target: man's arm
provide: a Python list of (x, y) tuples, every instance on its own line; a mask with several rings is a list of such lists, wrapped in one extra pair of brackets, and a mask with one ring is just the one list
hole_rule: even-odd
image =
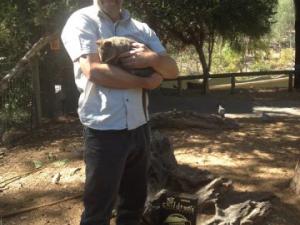
[(124, 89), (142, 88), (147, 89), (153, 89), (159, 86), (163, 78), (157, 73), (152, 74), (150, 77), (144, 78), (139, 77), (131, 74), (117, 67), (107, 64), (101, 63), (98, 54), (87, 54), (79, 58), (80, 66), (83, 73), (87, 78), (87, 79), (96, 84), (99, 85), (111, 88)]
[(164, 79), (175, 79), (178, 75), (179, 71), (176, 63), (174, 59), (172, 59), (169, 55), (165, 54), (159, 54), (155, 53), (156, 55), (154, 61), (153, 59), (152, 67), (154, 70), (161, 74)]
[(140, 68), (151, 67), (160, 74), (161, 74), (164, 79), (175, 79), (178, 75), (179, 71), (176, 63), (175, 60), (165, 53), (166, 54), (160, 54), (155, 52), (151, 50), (143, 44), (141, 43), (133, 43), (132, 46), (133, 48), (134, 49), (121, 55), (121, 60), (124, 66), (128, 68)]

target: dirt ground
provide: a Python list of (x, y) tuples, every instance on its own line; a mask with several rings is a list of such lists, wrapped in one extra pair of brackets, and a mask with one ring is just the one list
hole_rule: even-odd
[[(234, 96), (228, 94), (216, 93), (203, 98), (196, 94), (184, 96), (163, 96), (155, 95), (152, 100), (155, 107), (151, 108), (153, 112), (158, 112), (160, 103), (162, 111), (174, 108), (181, 109), (190, 109), (205, 113), (213, 113), (215, 104), (220, 102), (228, 108), (229, 116), (240, 124), (240, 130), (215, 130), (189, 129), (182, 130), (174, 129), (164, 129), (160, 131), (169, 137), (173, 146), (177, 160), (181, 164), (187, 164), (196, 168), (209, 170), (214, 174), (223, 176), (232, 180), (236, 193), (250, 193), (270, 192), (276, 196), (272, 201), (272, 210), (263, 225), (300, 225), (300, 196), (295, 196), (289, 187), (295, 166), (300, 157), (300, 112), (298, 116), (300, 93), (288, 93), (284, 91), (273, 91), (240, 93)], [(83, 208), (80, 195), (84, 185), (84, 164), (82, 158), (83, 147), (82, 149), (81, 125), (76, 118), (65, 117), (59, 120), (46, 123), (38, 130), (34, 131), (15, 143), (12, 147), (5, 149), (0, 159), (0, 225), (7, 225), (74, 225), (79, 224), (81, 212)], [(32, 211), (6, 217), (6, 215), (28, 208), (51, 203), (68, 197), (72, 199), (50, 206), (42, 207)], [(261, 117), (261, 113), (265, 108), (272, 119), (266, 121)], [(198, 225), (201, 225), (208, 216), (200, 214), (198, 218)], [(60, 179), (56, 185), (54, 180), (60, 173)], [(171, 99), (163, 104), (165, 98)], [(211, 102), (206, 105), (200, 102)], [(202, 105), (197, 108), (197, 104)]]

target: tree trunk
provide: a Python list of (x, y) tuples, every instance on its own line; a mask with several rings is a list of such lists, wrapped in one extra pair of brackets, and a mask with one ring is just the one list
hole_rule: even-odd
[(294, 88), (300, 90), (300, 1), (298, 0), (294, 0), (295, 12), (295, 75)]
[(203, 45), (197, 45), (196, 48), (196, 50), (199, 56), (199, 59), (201, 63), (203, 71), (203, 90), (202, 90), (204, 95), (205, 94), (207, 93), (209, 89), (209, 85), (208, 81), (209, 77), (209, 71), (205, 56), (203, 48)]
[(208, 68), (209, 72), (211, 70), (212, 60), (212, 55), (214, 50), (215, 40), (215, 36), (214, 32), (211, 32), (210, 36), (209, 34), (208, 50)]

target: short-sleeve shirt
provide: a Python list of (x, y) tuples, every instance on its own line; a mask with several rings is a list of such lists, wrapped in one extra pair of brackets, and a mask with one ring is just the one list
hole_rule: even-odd
[(61, 37), (64, 45), (69, 55), (73, 62), (75, 79), (76, 86), (80, 92), (78, 104), (78, 112), (81, 123), (88, 127), (99, 130), (109, 130), (134, 129), (146, 123), (148, 115), (145, 115), (142, 98), (142, 89), (119, 89), (109, 88), (95, 84), (88, 80), (81, 70), (78, 59), (83, 55), (93, 53), (97, 53), (97, 46), (96, 41), (114, 36), (122, 36), (129, 37), (148, 46), (149, 48), (158, 53), (164, 53), (165, 49), (153, 30), (146, 24), (138, 21), (132, 18), (127, 10), (122, 10), (122, 15), (120, 20), (114, 23), (111, 19), (96, 6), (92, 5), (81, 9), (72, 14), (64, 27)]

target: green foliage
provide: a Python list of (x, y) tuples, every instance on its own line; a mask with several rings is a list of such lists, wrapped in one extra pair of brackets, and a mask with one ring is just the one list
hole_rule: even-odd
[[(91, 3), (91, 1), (83, 0), (26, 0), (0, 0), (0, 79), (11, 69), (14, 67), (17, 62), (32, 46), (37, 40), (43, 36), (60, 30), (66, 21), (70, 13), (82, 6)], [(7, 126), (17, 126), (31, 119), (32, 107), (30, 74), (24, 73), (21, 78), (15, 79), (10, 84), (10, 88), (1, 96), (0, 113), (0, 125), (4, 124)], [(49, 69), (50, 62), (56, 61), (46, 57), (48, 52), (44, 52), (40, 57), (42, 64), (48, 64), (48, 68), (40, 67), (42, 75), (46, 71), (53, 71), (54, 68)], [(25, 85), (18, 85), (23, 82)], [(23, 81), (23, 79), (28, 81)]]
[(76, 0), (72, 1), (66, 0), (30, 0), (26, 1), (20, 0), (0, 0), (0, 57), (5, 57), (5, 65), (0, 63), (0, 78), (8, 68), (12, 68), (15, 64), (24, 54), (41, 36), (61, 29), (70, 13), (81, 6), (84, 2), (86, 5), (90, 1)]
[(31, 89), (30, 77), (25, 75), (23, 79), (16, 82), (10, 84), (10, 88), (1, 96), (2, 104), (4, 105), (0, 105), (1, 110), (0, 111), (0, 124), (4, 124), (9, 127), (14, 126), (19, 126), (25, 122), (30, 121), (31, 117), (31, 94), (32, 90)]
[(214, 55), (213, 67), (213, 71), (214, 73), (225, 72), (236, 72), (240, 70), (240, 64), (241, 54), (231, 49), (229, 44), (225, 44), (225, 45), (221, 47), (221, 51)]
[(133, 0), (128, 3), (128, 7), (142, 15), (152, 26), (157, 28), (161, 32), (169, 34), (168, 38), (171, 40), (177, 38), (181, 41), (185, 40), (187, 42), (197, 34), (200, 32), (216, 32), (224, 36), (234, 39), (240, 34), (242, 34), (253, 37), (258, 37), (264, 34), (270, 30), (271, 20), (277, 1), (275, 0), (242, 0), (238, 1), (232, 0), (197, 0), (193, 1), (173, 0), (166, 0), (162, 1), (158, 0), (149, 1)]
[(291, 36), (294, 30), (295, 18), (295, 16), (293, 0), (279, 0), (279, 2), (277, 10), (277, 14), (275, 15), (275, 19), (276, 23), (272, 26), (272, 35), (276, 42), (284, 42), (284, 40), (288, 42), (292, 39)]
[(280, 67), (284, 68), (288, 68), (286, 67), (292, 68), (294, 65), (295, 58), (294, 49), (290, 48), (286, 48), (281, 51), (281, 56), (278, 63)]
[(278, 0), (242, 0), (238, 1), (234, 0), (197, 0), (193, 1), (183, 0), (156, 0), (150, 1), (136, 0), (132, 0), (126, 5), (131, 9), (143, 17), (159, 35), (164, 42), (182, 43), (186, 45), (193, 45), (198, 53), (202, 64), (203, 70), (209, 70), (209, 62), (207, 62), (210, 57), (214, 43), (216, 37), (220, 36), (231, 42), (233, 46), (242, 46), (241, 41), (244, 37), (253, 38), (258, 38), (270, 31), (275, 8)]

